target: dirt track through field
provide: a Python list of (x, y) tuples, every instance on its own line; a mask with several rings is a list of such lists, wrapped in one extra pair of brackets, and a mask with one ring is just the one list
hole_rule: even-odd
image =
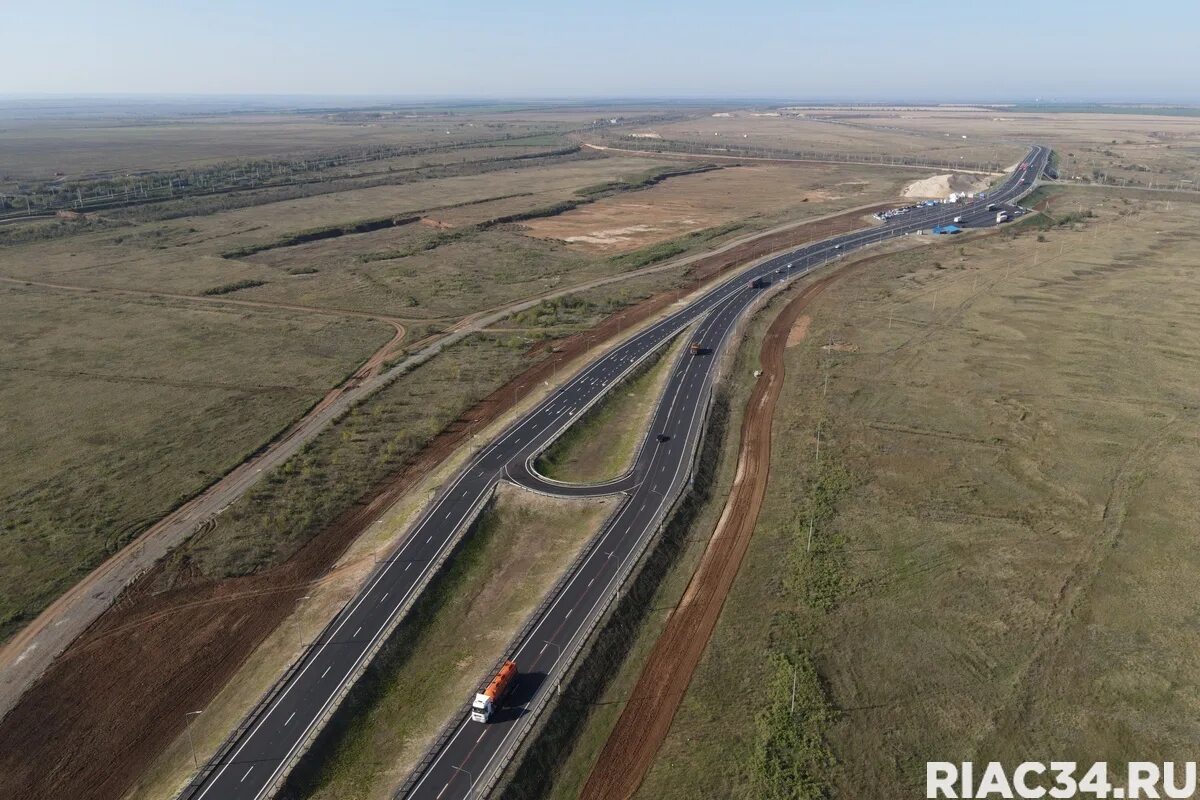
[(324, 577), (349, 545), (390, 506), (480, 429), (508, 411), (516, 400), (575, 359), (657, 314), (711, 279), (780, 249), (863, 226), (861, 210), (771, 234), (691, 262), (683, 286), (650, 298), (606, 319), (593, 329), (533, 350), (552, 352), (460, 416), (427, 444), (414, 460), (373, 489), (283, 564), (243, 577), (215, 581), (191, 574), (187, 564), (159, 565), (132, 583), (109, 609), (61, 654), (0, 722), (0, 797), (43, 798), (119, 798), (167, 745), (182, 733), (186, 712), (205, 708), (264, 639), (292, 612), (310, 584)]
[(718, 620), (724, 602), (738, 572), (755, 527), (769, 478), (772, 423), (785, 372), (783, 357), (790, 335), (803, 310), (833, 281), (845, 276), (844, 270), (814, 282), (787, 304), (770, 326), (759, 351), (762, 374), (751, 391), (742, 425), (737, 470), (731, 492), (702, 559), (680, 602), (668, 620), (580, 795), (581, 800), (624, 800), (634, 795), (653, 763)]

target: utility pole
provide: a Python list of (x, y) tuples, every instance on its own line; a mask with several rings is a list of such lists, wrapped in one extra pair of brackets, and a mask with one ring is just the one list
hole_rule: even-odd
[(311, 595), (307, 595), (300, 598), (297, 604), (296, 629), (298, 640), (299, 648), (302, 652), (305, 646), (303, 636), (302, 622), (299, 613), (299, 604), (305, 601), (311, 599)]
[(194, 768), (198, 770), (198, 760), (195, 748), (193, 736), (191, 728), (191, 718), (195, 715), (199, 715), (203, 711), (193, 711), (185, 713), (185, 728), (187, 731), (191, 753), (193, 760)]

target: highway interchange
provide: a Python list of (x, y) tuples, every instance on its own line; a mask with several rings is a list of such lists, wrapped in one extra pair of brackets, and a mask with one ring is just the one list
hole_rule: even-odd
[[(487, 791), (569, 665), (571, 659), (687, 486), (722, 354), (730, 346), (736, 326), (765, 289), (750, 285), (756, 278), (771, 283), (791, 281), (855, 249), (946, 223), (961, 215), (963, 228), (995, 224), (995, 211), (985, 210), (989, 202), (1005, 208), (1032, 190), (1048, 161), (1050, 149), (1034, 146), (1020, 167), (982, 201), (918, 208), (879, 225), (797, 248), (721, 282), (663, 319), (605, 353), (505, 429), (466, 464), (430, 504), (403, 541), (324, 631), (313, 641), (270, 698), (244, 724), (238, 737), (204, 768), (182, 796), (191, 800), (260, 800), (277, 791), (292, 764), (452, 549), (500, 480), (508, 480), (541, 492), (571, 496), (623, 493), (618, 507), (509, 650), (522, 675), (506, 704), (490, 724), (459, 720), (406, 784), (405, 797), (450, 800), (480, 796)], [(690, 337), (704, 348), (700, 356), (684, 352), (674, 364), (631, 473), (601, 486), (567, 486), (544, 479), (532, 467), (533, 459), (642, 360), (692, 325)]]

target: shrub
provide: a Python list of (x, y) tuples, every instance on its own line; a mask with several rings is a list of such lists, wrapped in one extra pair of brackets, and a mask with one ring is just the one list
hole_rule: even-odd
[(228, 294), (240, 290), (265, 285), (266, 281), (251, 279), (245, 279), (211, 288), (201, 292), (205, 296), (212, 296)]

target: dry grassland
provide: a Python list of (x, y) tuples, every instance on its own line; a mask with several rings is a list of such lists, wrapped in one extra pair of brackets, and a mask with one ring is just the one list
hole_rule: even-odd
[(0, 284), (0, 374), (0, 407), (4, 408), (0, 453), (0, 634), (2, 639), (82, 575), (179, 502), (229, 470), (317, 400), (394, 332), (388, 326), (370, 321), (272, 311), (257, 312), (149, 299), (121, 299)]
[[(577, 189), (641, 172), (664, 162), (638, 158), (614, 158), (589, 160), (525, 169), (347, 191), (162, 222), (145, 223), (103, 232), (6, 247), (0, 255), (0, 275), (25, 279), (69, 282), (80, 285), (189, 292), (204, 290), (206, 281), (261, 277), (253, 266), (219, 256), (241, 248), (278, 243), (283, 237), (331, 225), (410, 215), (425, 210), (521, 194), (528, 195), (525, 209), (534, 209), (574, 195)], [(339, 239), (351, 241), (349, 253), (382, 249), (356, 237), (374, 237), (378, 232)], [(312, 261), (297, 256), (294, 266), (310, 266)]]
[[(735, 112), (729, 116), (698, 118), (648, 127), (663, 138), (712, 146), (761, 147), (958, 161), (967, 166), (974, 162), (999, 161), (1006, 165), (1016, 161), (1033, 141), (1049, 145), (1057, 151), (1062, 176), (1095, 179), (1101, 174), (1140, 185), (1200, 187), (1200, 117), (1115, 113), (1060, 113), (1008, 112), (992, 109), (802, 109), (777, 116)], [(633, 147), (637, 145), (624, 140), (622, 146)]]
[[(1030, 221), (1015, 240), (1008, 234), (946, 242), (892, 257), (832, 288), (814, 310), (807, 339), (788, 351), (787, 385), (777, 413), (771, 484), (754, 541), (706, 654), (640, 798), (897, 797), (921, 793), (925, 760), (1163, 760), (1187, 760), (1197, 737), (1200, 687), (1191, 621), (1199, 571), (1200, 408), (1194, 388), (1200, 364), (1199, 206), (1087, 196), (1057, 198), (1058, 214), (1090, 200), (1096, 217), (1039, 233)], [(815, 461), (817, 425), (821, 425), (821, 461)], [(812, 550), (807, 547), (810, 514), (815, 520)]]
[(1127, 114), (1059, 113), (1011, 113), (989, 111), (951, 114), (930, 112), (868, 118), (854, 121), (872, 125), (886, 126), (924, 135), (955, 138), (965, 134), (971, 139), (1035, 141), (1052, 146), (1059, 154), (1063, 176), (1092, 176), (1093, 170), (1142, 183), (1154, 180), (1156, 185), (1177, 184), (1179, 179), (1191, 179), (1193, 189), (1200, 169), (1200, 117)]
[(541, 133), (562, 123), (550, 119), (526, 120), (500, 115), (488, 118), (450, 118), (422, 115), (406, 118), (366, 119), (357, 115), (276, 113), (148, 118), (114, 113), (91, 117), (6, 116), (1, 109), (0, 145), (13, 156), (6, 160), (4, 176), (23, 179), (46, 178), (60, 172), (70, 175), (190, 168), (228, 161), (282, 157), (301, 158), (346, 148), (393, 147), (458, 144)]
[(759, 116), (740, 112), (727, 117), (710, 117), (669, 123), (652, 128), (665, 139), (696, 143), (709, 147), (759, 147), (817, 151), (827, 153), (906, 157), (941, 161), (986, 162), (999, 160), (1006, 164), (1018, 159), (1028, 149), (1022, 143), (934, 136), (921, 132), (862, 127), (829, 120), (830, 112), (813, 112), (819, 119), (808, 116)]

